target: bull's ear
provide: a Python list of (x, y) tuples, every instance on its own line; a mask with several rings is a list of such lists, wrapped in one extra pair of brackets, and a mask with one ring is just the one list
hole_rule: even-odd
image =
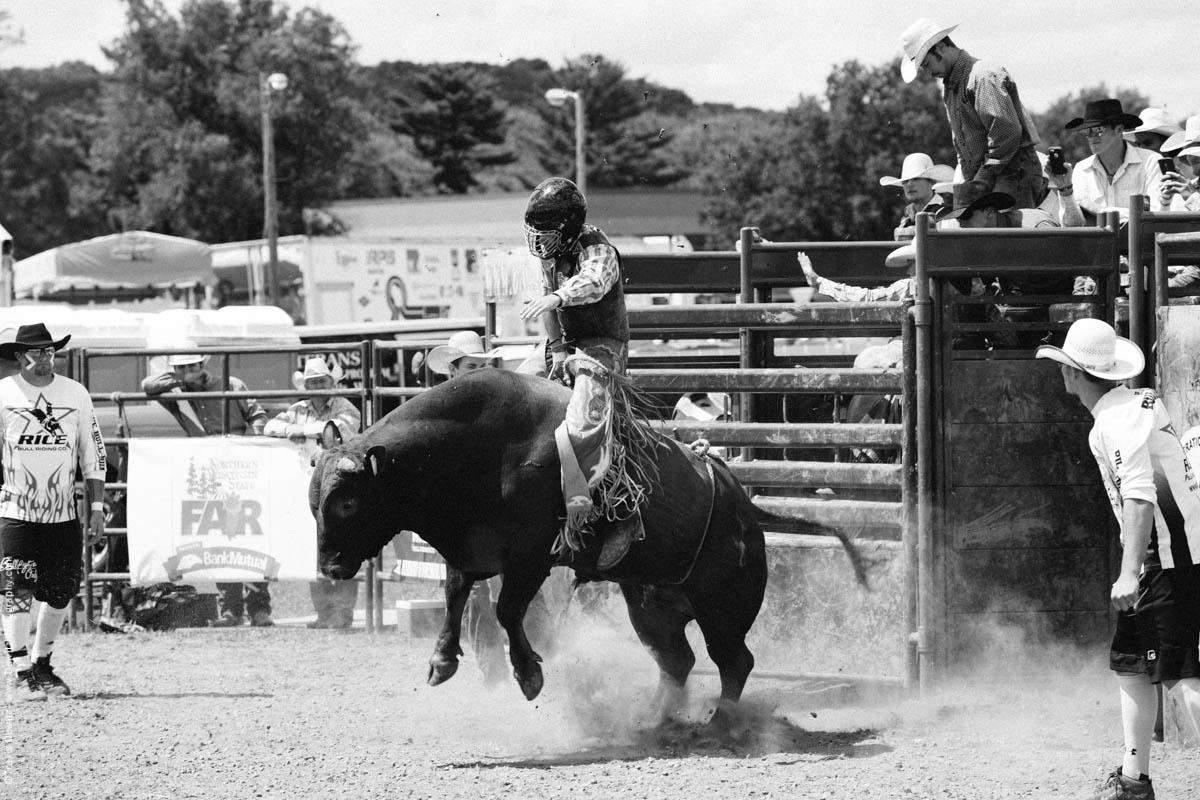
[(373, 477), (377, 477), (383, 472), (386, 462), (386, 451), (384, 447), (380, 446), (374, 446), (369, 449), (365, 456), (364, 462), (367, 469)]
[(343, 442), (343, 438), (337, 425), (332, 420), (327, 422), (322, 431), (320, 440), (322, 448), (329, 449), (341, 444)]

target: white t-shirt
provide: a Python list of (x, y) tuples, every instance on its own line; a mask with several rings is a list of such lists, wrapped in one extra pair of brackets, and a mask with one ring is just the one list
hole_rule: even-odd
[(85, 479), (105, 479), (106, 455), (100, 430), (88, 392), (80, 383), (57, 374), (45, 387), (33, 386), (19, 374), (0, 380), (0, 423), (4, 484), (0, 492), (0, 516), (41, 523), (63, 522), (76, 518), (74, 487), (77, 462)]
[(1099, 467), (1116, 519), (1121, 523), (1123, 500), (1138, 499), (1154, 503), (1153, 530), (1144, 566), (1168, 568), (1200, 563), (1200, 485), (1163, 405), (1153, 390), (1119, 386), (1106, 393), (1092, 410), (1095, 421), (1089, 436), (1089, 445)]

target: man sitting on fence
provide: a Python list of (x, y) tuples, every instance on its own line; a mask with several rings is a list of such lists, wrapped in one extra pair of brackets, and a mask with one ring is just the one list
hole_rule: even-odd
[[(333, 421), (344, 440), (357, 433), (361, 424), (361, 413), (347, 398), (338, 396), (311, 395), (298, 401), (265, 424), (264, 435), (285, 438), (304, 447), (309, 454), (319, 449), (318, 441), (326, 425)], [(357, 582), (353, 580), (334, 580), (320, 576), (310, 583), (310, 594), (317, 617), (307, 625), (311, 628), (345, 629), (351, 627), (357, 598)], [(303, 371), (292, 375), (295, 388), (310, 391), (325, 391), (335, 388), (335, 376), (323, 357), (314, 357), (306, 360)]]

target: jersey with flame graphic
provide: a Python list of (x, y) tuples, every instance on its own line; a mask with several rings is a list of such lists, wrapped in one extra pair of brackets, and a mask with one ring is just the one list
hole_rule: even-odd
[(37, 387), (17, 375), (0, 380), (0, 427), (4, 484), (0, 491), (0, 516), (35, 522), (61, 522), (76, 518), (74, 487), (77, 463), (81, 468), (84, 478), (104, 480), (106, 461), (104, 445), (88, 391), (76, 381), (57, 375), (48, 386)]

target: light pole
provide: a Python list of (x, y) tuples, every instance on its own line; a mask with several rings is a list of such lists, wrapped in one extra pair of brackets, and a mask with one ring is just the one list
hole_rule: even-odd
[(283, 73), (259, 74), (262, 121), (264, 207), (264, 234), (268, 244), (268, 262), (264, 277), (266, 304), (277, 305), (278, 299), (277, 267), (278, 263), (278, 207), (276, 195), (276, 180), (275, 153), (272, 118), (274, 95), (287, 89), (289, 79)]
[(560, 107), (568, 100), (574, 100), (575, 120), (575, 149), (576, 183), (581, 193), (586, 196), (586, 165), (584, 149), (586, 137), (584, 99), (580, 93), (562, 88), (551, 88), (545, 92), (545, 99), (553, 106)]

